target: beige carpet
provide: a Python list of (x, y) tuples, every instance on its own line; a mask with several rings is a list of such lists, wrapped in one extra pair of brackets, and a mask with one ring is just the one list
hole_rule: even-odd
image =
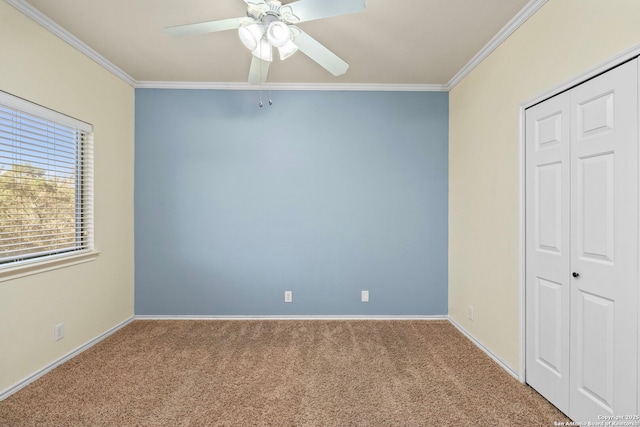
[(136, 321), (0, 403), (0, 426), (372, 426), (553, 426), (554, 422), (569, 421), (565, 416), (534, 391), (515, 380), (446, 321), (381, 321), (268, 320), (264, 321)]

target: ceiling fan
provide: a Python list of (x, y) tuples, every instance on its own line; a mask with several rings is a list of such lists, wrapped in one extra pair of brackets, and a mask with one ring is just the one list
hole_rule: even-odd
[(294, 24), (365, 10), (365, 0), (300, 0), (284, 5), (278, 0), (243, 0), (247, 5), (247, 17), (234, 18), (169, 27), (164, 30), (166, 34), (178, 37), (237, 29), (241, 42), (252, 52), (252, 60), (249, 75), (249, 83), (256, 84), (266, 81), (270, 64), (273, 59), (273, 48), (277, 49), (281, 60), (288, 58), (299, 50), (335, 76), (343, 75), (349, 67), (347, 63), (312, 37), (301, 30)]

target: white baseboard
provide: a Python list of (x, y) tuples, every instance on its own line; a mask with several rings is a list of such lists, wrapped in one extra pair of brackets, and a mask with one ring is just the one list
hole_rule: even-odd
[(135, 320), (447, 320), (447, 315), (436, 315), (432, 316), (426, 315), (257, 315), (253, 316), (249, 315), (136, 315)]
[(448, 315), (447, 317), (451, 324), (455, 327), (472, 342), (492, 359), (509, 374), (519, 381), (522, 382), (518, 373), (506, 363), (497, 356), (483, 344), (474, 337), (467, 331), (450, 317)]
[(0, 392), (0, 402), (43, 376), (57, 367), (83, 352), (114, 333), (134, 320), (134, 315), (128, 319), (122, 322), (98, 336), (58, 359), (10, 387)]

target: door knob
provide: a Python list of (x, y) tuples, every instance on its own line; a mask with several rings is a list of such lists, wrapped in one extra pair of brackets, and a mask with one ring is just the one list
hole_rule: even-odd
[(579, 278), (580, 276), (580, 274), (576, 272), (573, 272), (572, 275), (574, 278)]

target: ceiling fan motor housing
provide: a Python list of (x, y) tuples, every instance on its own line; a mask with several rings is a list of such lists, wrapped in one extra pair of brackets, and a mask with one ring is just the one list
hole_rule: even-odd
[(286, 24), (294, 24), (299, 22), (300, 20), (293, 12), (290, 6), (282, 6), (281, 2), (276, 0), (267, 0), (264, 2), (248, 3), (247, 16), (259, 22), (267, 24), (275, 20), (283, 22)]

